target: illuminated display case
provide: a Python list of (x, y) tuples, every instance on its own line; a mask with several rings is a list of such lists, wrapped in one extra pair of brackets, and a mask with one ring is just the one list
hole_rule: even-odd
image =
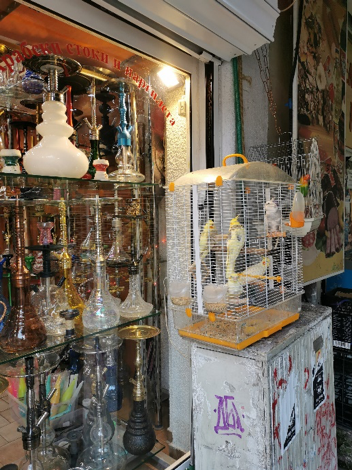
[[(31, 292), (22, 305), (29, 305), (46, 328), (46, 340), (38, 339), (33, 349), (19, 348), (15, 351), (3, 345), (0, 355), (0, 376), (7, 379), (9, 404), (14, 422), (22, 426), (15, 458), (2, 463), (38, 468), (135, 468), (162, 451), (164, 445), (156, 440), (151, 424), (161, 425), (160, 281), (164, 271), (165, 245), (163, 197), (166, 173), (180, 175), (190, 168), (190, 74), (116, 42), (27, 4), (3, 1), (0, 5), (2, 35), (0, 71), (0, 144), (2, 168), (0, 175), (0, 227), (4, 235), (0, 245), (4, 257), (3, 295), (14, 306), (18, 305), (20, 282), (26, 282)], [(18, 318), (7, 310), (4, 314), (3, 338), (17, 335)], [(88, 323), (87, 316), (100, 317), (104, 308), (112, 321)], [(137, 311), (135, 300), (125, 303), (131, 296), (144, 306)], [(20, 461), (26, 449), (26, 460)]]

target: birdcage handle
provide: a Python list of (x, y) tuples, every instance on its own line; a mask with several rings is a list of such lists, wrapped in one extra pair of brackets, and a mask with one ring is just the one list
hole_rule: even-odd
[(242, 159), (244, 163), (248, 163), (248, 160), (244, 155), (236, 153), (234, 154), (230, 154), (223, 158), (222, 162), (222, 166), (226, 166), (226, 163), (227, 159), (234, 157), (238, 157), (242, 158)]

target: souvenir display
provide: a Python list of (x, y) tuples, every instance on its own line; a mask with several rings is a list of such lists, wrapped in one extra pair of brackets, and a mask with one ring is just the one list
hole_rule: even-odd
[[(164, 194), (167, 134), (173, 128), (178, 101), (188, 92), (189, 74), (175, 70), (180, 77), (178, 89), (171, 92), (160, 82), (155, 60), (142, 56), (78, 29), (75, 25), (21, 4), (18, 9), (8, 11), (2, 20), (2, 33), (9, 41), (8, 60), (0, 76), (0, 228), (3, 235), (0, 244), (3, 260), (0, 264), (0, 393), (7, 388), (12, 417), (22, 433), (25, 458), (15, 452), (3, 463), (30, 470), (121, 470), (135, 468), (164, 447), (157, 439), (152, 424), (161, 424), (161, 346), (155, 335), (159, 334), (160, 301), (159, 233), (159, 222), (163, 217), (158, 211)], [(23, 24), (30, 25), (28, 39), (17, 38), (18, 29), (5, 26), (15, 10), (26, 17)], [(134, 69), (145, 76), (145, 86), (139, 87), (124, 71)], [(119, 335), (119, 330), (138, 323), (138, 331), (128, 336)], [(174, 294), (191, 302), (192, 285)], [(185, 118), (180, 134), (185, 144), (189, 126)]]

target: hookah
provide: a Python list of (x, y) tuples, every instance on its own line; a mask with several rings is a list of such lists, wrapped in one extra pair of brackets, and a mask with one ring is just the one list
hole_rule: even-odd
[(40, 444), (41, 430), (41, 425), (49, 415), (47, 411), (44, 411), (36, 422), (36, 412), (34, 388), (34, 361), (33, 357), (25, 357), (25, 372), (26, 374), (25, 379), (27, 390), (26, 396), (27, 410), (27, 427), (21, 426), (17, 430), (22, 433), (22, 439), (23, 447), (26, 452), (25, 458), (22, 461), (19, 468), (21, 470), (44, 470), (44, 466), (40, 461), (38, 457), (38, 448)]
[(116, 128), (112, 125), (110, 125), (109, 118), (109, 113), (111, 112), (111, 108), (108, 102), (114, 101), (115, 96), (106, 90), (102, 90), (98, 93), (96, 93), (96, 99), (102, 103), (99, 107), (99, 111), (101, 112), (102, 116), (102, 127), (100, 133), (100, 141), (106, 148), (107, 153), (111, 152), (111, 150), (114, 144), (115, 140)]
[(84, 327), (89, 331), (95, 331), (116, 326), (119, 322), (120, 314), (118, 305), (119, 299), (113, 297), (110, 293), (107, 286), (106, 269), (106, 262), (103, 250), (102, 239), (101, 208), (99, 198), (100, 197), (96, 196), (95, 209), (95, 224), (96, 228), (95, 233), (96, 248), (95, 259), (92, 261), (95, 268), (94, 273), (94, 286), (82, 316)]
[(51, 252), (57, 250), (62, 247), (59, 245), (51, 245), (45, 244), (43, 245), (37, 245), (26, 247), (32, 251), (39, 251), (42, 253), (43, 265), (42, 270), (39, 274), (42, 283), (39, 291), (33, 294), (31, 298), (31, 302), (34, 307), (43, 307), (43, 320), (48, 335), (60, 336), (64, 334), (65, 330), (64, 322), (56, 311), (56, 306), (60, 290), (60, 284), (57, 286), (51, 284), (51, 279), (56, 274), (51, 271)]
[[(79, 310), (79, 315), (75, 317), (75, 325), (80, 328), (82, 325), (82, 314), (85, 306), (74, 285), (72, 277), (72, 270), (71, 272), (72, 262), (71, 257), (68, 251), (68, 238), (67, 233), (66, 210), (66, 204), (62, 198), (59, 204), (60, 226), (60, 244), (63, 248), (60, 257), (60, 275), (65, 278), (64, 286), (64, 293), (66, 297), (69, 308)], [(65, 310), (67, 308), (61, 308), (61, 310)]]
[(42, 464), (44, 470), (68, 470), (69, 466), (69, 454), (62, 448), (57, 447), (52, 444), (55, 437), (55, 433), (51, 428), (49, 424), (49, 419), (51, 411), (51, 406), (50, 401), (56, 390), (54, 387), (46, 397), (46, 380), (45, 373), (41, 372), (39, 375), (39, 403), (37, 403), (37, 412), (38, 418), (46, 413), (46, 418), (41, 423), (41, 443), (38, 450), (38, 458)]
[(135, 170), (135, 164), (133, 155), (131, 152), (131, 133), (133, 126), (128, 126), (126, 118), (127, 110), (125, 102), (126, 95), (125, 92), (124, 83), (120, 82), (118, 85), (119, 105), (120, 119), (120, 124), (117, 128), (118, 131), (117, 144), (119, 148), (115, 158), (118, 167), (117, 170), (109, 174), (109, 179), (122, 182), (133, 182), (135, 183), (144, 181), (145, 176)]
[(126, 298), (120, 307), (121, 316), (126, 319), (131, 320), (135, 320), (139, 318), (143, 317), (149, 314), (153, 310), (153, 305), (145, 301), (142, 297), (140, 291), (140, 285), (139, 264), (142, 258), (142, 254), (138, 259), (134, 257), (131, 263), (128, 268), (129, 276), (129, 292)]
[(63, 96), (67, 89), (58, 90), (58, 81), (59, 75), (71, 75), (77, 72), (81, 69), (81, 65), (73, 59), (52, 55), (34, 56), (30, 59), (26, 59), (23, 63), (29, 69), (37, 73), (48, 76), (48, 85), (45, 94), (45, 101), (42, 106), (43, 112), (43, 122), (37, 125), (37, 130), (43, 137), (37, 144), (24, 155), (24, 167), (29, 174), (39, 174), (43, 176), (56, 176), (63, 177), (80, 178), (87, 172), (88, 166), (88, 161), (84, 153), (74, 146), (69, 139), (73, 132), (73, 128), (66, 122), (66, 109)]
[(95, 79), (93, 79), (91, 86), (91, 122), (86, 118), (84, 118), (84, 121), (87, 125), (89, 129), (89, 136), (91, 148), (89, 159), (89, 167), (87, 173), (83, 177), (83, 179), (95, 179), (96, 169), (93, 163), (102, 161), (107, 163), (108, 166), (108, 161), (101, 158), (100, 154), (99, 139), (99, 135), (102, 125), (97, 125), (96, 106), (96, 90)]
[[(122, 389), (118, 384), (117, 371), (117, 365), (115, 357), (115, 351), (119, 349), (123, 341), (118, 337), (111, 336), (106, 338), (107, 342), (109, 346), (106, 353), (106, 365), (105, 380), (108, 386), (106, 394), (107, 410), (110, 412), (115, 412), (121, 409), (123, 396)], [(115, 343), (117, 338), (117, 344)]]
[(115, 185), (114, 196), (115, 200), (114, 211), (114, 217), (112, 220), (113, 242), (112, 246), (109, 252), (106, 260), (107, 266), (116, 268), (124, 266), (130, 263), (131, 259), (129, 255), (123, 250), (122, 243), (122, 226), (121, 219), (117, 216), (119, 215), (118, 208), (118, 194), (117, 185)]
[[(51, 232), (54, 226), (54, 222), (45, 222), (39, 221), (41, 222), (37, 222), (37, 227), (39, 231), (39, 245), (49, 245), (53, 243), (53, 240)], [(36, 251), (39, 251), (35, 258), (34, 263), (32, 267), (32, 271), (34, 274), (38, 274), (42, 271), (43, 267), (43, 254), (40, 249)]]
[(3, 285), (2, 287), (3, 279), (3, 266), (6, 261), (5, 257), (4, 259), (0, 261), (0, 331), (2, 330), (8, 314), (10, 310), (10, 306), (9, 302), (6, 298), (3, 293)]
[(29, 290), (30, 274), (25, 265), (24, 254), (24, 238), (23, 207), (17, 198), (15, 204), (15, 227), (16, 231), (15, 262), (12, 266), (12, 283), (14, 295), (14, 301), (11, 311), (4, 327), (0, 334), (0, 346), (5, 352), (14, 353), (32, 349), (42, 345), (46, 339), (46, 330), (44, 324), (35, 311), (29, 300)]
[(11, 240), (10, 219), (10, 208), (4, 207), (5, 230), (3, 233), (4, 234), (5, 248), (2, 256), (7, 255), (13, 255), (13, 253), (11, 245)]
[[(76, 463), (83, 468), (91, 468), (95, 470), (112, 470), (123, 469), (125, 465), (126, 453), (117, 443), (112, 441), (115, 431), (114, 424), (107, 409), (106, 402), (106, 396), (109, 386), (104, 384), (102, 379), (104, 370), (102, 364), (102, 350), (100, 346), (100, 337), (94, 338), (94, 346), (91, 350), (95, 355), (96, 364), (95, 373), (95, 390), (90, 406), (83, 433), (83, 439), (85, 440), (86, 448), (79, 456)], [(111, 346), (116, 341), (114, 337), (111, 343), (108, 339), (107, 345)], [(106, 341), (108, 338), (102, 338)]]
[(136, 341), (135, 379), (130, 379), (134, 386), (133, 391), (133, 407), (123, 438), (124, 447), (131, 455), (142, 455), (151, 451), (156, 442), (156, 436), (146, 408), (146, 390), (144, 386), (144, 377), (142, 372), (143, 368), (143, 362), (141, 350), (141, 341), (154, 337), (160, 334), (160, 330), (154, 326), (142, 325), (134, 325), (120, 329), (118, 334), (121, 339), (127, 339)]

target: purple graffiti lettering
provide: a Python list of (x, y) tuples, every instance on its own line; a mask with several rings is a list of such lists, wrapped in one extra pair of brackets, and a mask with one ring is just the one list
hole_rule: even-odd
[(214, 429), (217, 434), (224, 435), (234, 435), (242, 439), (241, 433), (245, 432), (241, 422), (240, 416), (235, 405), (233, 396), (220, 396), (214, 395), (218, 400), (218, 409), (213, 411), (217, 412), (217, 423)]

